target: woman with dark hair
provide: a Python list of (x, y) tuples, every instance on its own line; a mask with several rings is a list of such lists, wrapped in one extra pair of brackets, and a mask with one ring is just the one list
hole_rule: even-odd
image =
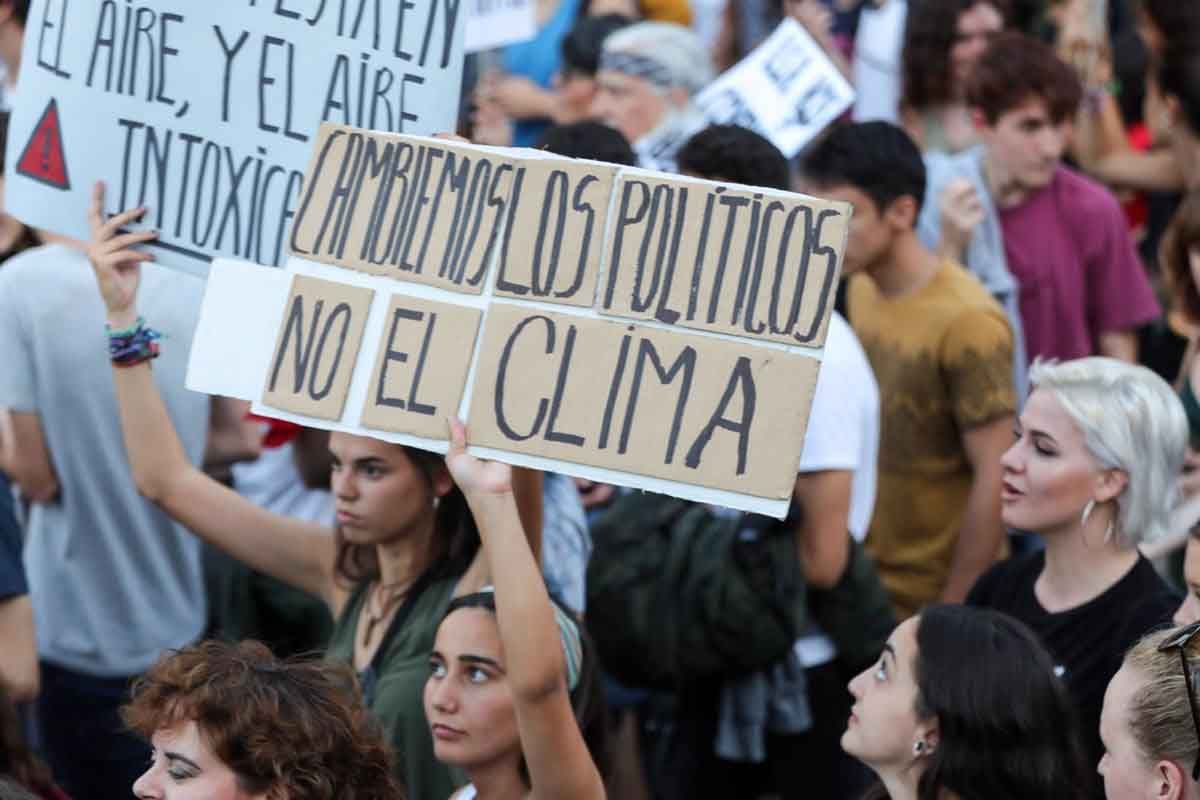
[[(0, 684), (0, 785), (7, 784), (24, 790), (40, 800), (68, 800), (67, 795), (55, 784), (49, 768), (31, 749), (23, 733), (21, 720), (16, 708), (5, 689)], [(4, 792), (0, 789), (0, 800), (4, 797)], [(10, 646), (6, 640), (4, 646)]]
[(930, 606), (895, 628), (878, 663), (852, 680), (849, 687), (856, 700), (842, 742), (844, 749), (875, 771), (881, 782), (865, 797), (889, 800), (1056, 800), (1075, 796), (1086, 771), (1072, 707), (1048, 654), (1025, 626), (1003, 614), (960, 606)]
[(472, 783), (455, 795), (455, 800), (603, 800), (605, 793), (597, 763), (603, 761), (603, 704), (593, 659), (577, 620), (551, 601), (520, 527), (511, 491), (511, 470), (506, 464), (481, 462), (466, 453), (465, 428), (455, 421), (446, 462), (480, 524), (483, 552), (496, 587), (453, 599), (438, 629), (423, 700), (439, 760), (465, 771)]
[[(351, 663), (359, 675), (368, 706), (400, 756), (397, 767), (414, 798), (447, 797), (456, 785), (450, 770), (436, 760), (422, 708), (422, 691), (435, 631), (453, 595), (475, 591), (485, 583), (477, 529), (466, 502), (439, 456), (367, 437), (334, 432), (329, 439), (333, 459), (331, 487), (337, 503), (337, 529), (268, 513), (196, 469), (186, 459), (148, 367), (157, 347), (134, 308), (141, 263), (153, 257), (135, 246), (153, 239), (154, 232), (119, 234), (120, 229), (141, 216), (143, 208), (102, 219), (103, 187), (98, 184), (91, 212), (92, 240), (88, 250), (108, 312), (114, 380), (128, 456), (139, 491), (198, 536), (254, 568), (326, 601), (336, 621), (328, 652), (329, 658)], [(540, 527), (540, 473), (524, 473), (518, 497), (534, 500), (524, 528), (536, 538)]]
[(1139, 6), (1138, 31), (1150, 55), (1143, 114), (1153, 145), (1147, 153), (1131, 148), (1111, 82), (1112, 69), (1103, 46), (1094, 42), (1076, 43), (1076, 47), (1089, 47), (1099, 53), (1093, 74), (1083, 76), (1088, 86), (1089, 101), (1079, 119), (1075, 156), (1088, 171), (1113, 187), (1151, 191), (1178, 191), (1200, 187), (1200, 4), (1163, 0), (1147, 0)]
[(401, 800), (403, 793), (391, 770), (390, 752), (357, 692), (348, 667), (319, 661), (277, 660), (263, 644), (249, 641), (236, 644), (210, 641), (166, 655), (134, 684), (131, 700), (121, 711), (128, 726), (151, 741), (153, 750), (149, 766), (132, 787), (138, 800), (239, 800), (263, 798), (294, 800)]
[(965, 101), (966, 82), (971, 70), (993, 37), (1004, 30), (1008, 8), (1007, 0), (916, 0), (909, 6), (902, 57), (903, 94), (901, 104), (904, 127), (923, 152), (933, 151), (958, 152), (976, 144), (975, 128)]

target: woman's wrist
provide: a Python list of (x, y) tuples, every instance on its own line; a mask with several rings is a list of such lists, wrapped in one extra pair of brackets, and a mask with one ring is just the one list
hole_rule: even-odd
[(468, 505), (476, 519), (477, 524), (484, 518), (493, 518), (498, 514), (506, 513), (510, 509), (516, 515), (517, 509), (514, 493), (511, 488), (499, 492), (482, 490), (463, 493)]
[(136, 325), (139, 318), (136, 309), (132, 308), (118, 310), (109, 310), (107, 313), (107, 322), (110, 328), (117, 330), (130, 328)]

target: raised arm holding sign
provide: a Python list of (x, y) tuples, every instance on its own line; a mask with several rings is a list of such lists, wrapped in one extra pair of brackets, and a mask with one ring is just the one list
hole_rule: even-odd
[[(783, 516), (789, 502), (819, 362), (810, 355), (824, 343), (850, 208), (774, 189), (744, 187), (521, 151), (326, 125), (317, 139), (290, 240), (294, 256), (287, 271), (250, 291), (245, 268), (219, 263), (213, 272), (188, 382), (192, 388), (255, 399), (261, 412), (298, 422), (438, 450), (447, 447), (436, 420), (458, 413), (469, 418), (476, 454), (516, 464)], [(254, 319), (255, 334), (233, 342), (220, 322), (228, 317)]]
[[(421, 696), (437, 626), (453, 595), (477, 590), (486, 581), (486, 568), (479, 555), (479, 537), (466, 501), (438, 456), (362, 436), (334, 434), (329, 444), (334, 456), (332, 484), (338, 507), (337, 530), (267, 512), (193, 467), (186, 458), (148, 368), (157, 346), (150, 321), (138, 320), (136, 298), (141, 263), (153, 256), (132, 246), (154, 239), (154, 232), (120, 234), (120, 229), (144, 212), (140, 208), (103, 219), (103, 191), (98, 187), (90, 215), (93, 235), (89, 253), (108, 312), (114, 378), (128, 455), (139, 491), (203, 539), (265, 573), (324, 599), (337, 620), (329, 655), (351, 662), (360, 673), (369, 705), (402, 759), (396, 766), (414, 796), (448, 798), (454, 787), (450, 772), (434, 758), (431, 736), (421, 713)], [(338, 366), (322, 360), (321, 333), (328, 331), (327, 344), (353, 325), (355, 298), (324, 306), (319, 320), (315, 305), (332, 300), (323, 296), (306, 308), (306, 319), (285, 329), (284, 358), (276, 383), (301, 386), (294, 395), (325, 394), (325, 377), (338, 374)], [(540, 502), (540, 484), (523, 481), (516, 485), (514, 506), (529, 503), (522, 493), (532, 491)], [(524, 531), (519, 516), (508, 523)], [(353, 361), (350, 351), (343, 349), (343, 360)], [(394, 635), (404, 625), (405, 636)]]

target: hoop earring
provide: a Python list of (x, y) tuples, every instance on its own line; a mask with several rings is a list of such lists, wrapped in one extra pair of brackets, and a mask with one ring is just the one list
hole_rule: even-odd
[(1088, 520), (1095, 507), (1096, 503), (1094, 499), (1091, 499), (1084, 507), (1080, 519), (1080, 526), (1085, 528)]

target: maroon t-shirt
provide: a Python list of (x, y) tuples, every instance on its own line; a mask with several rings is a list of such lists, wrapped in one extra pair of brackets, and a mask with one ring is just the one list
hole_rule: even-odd
[(1019, 305), (1030, 362), (1037, 356), (1066, 360), (1097, 354), (1099, 334), (1127, 330), (1156, 319), (1161, 313), (1146, 273), (1138, 257), (1117, 200), (1106, 188), (1065, 167), (1059, 167), (1050, 184), (1017, 206), (999, 211), (1008, 266), (1020, 286)]

